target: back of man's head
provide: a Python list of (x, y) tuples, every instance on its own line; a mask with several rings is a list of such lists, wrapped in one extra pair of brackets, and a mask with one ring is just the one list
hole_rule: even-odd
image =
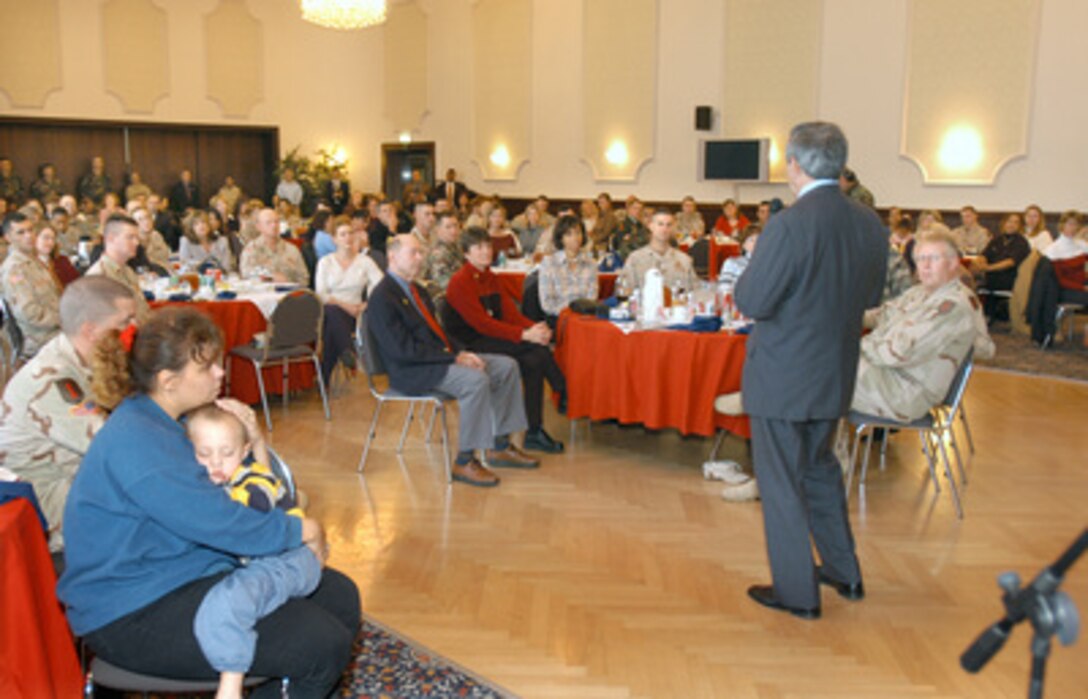
[(813, 179), (837, 179), (842, 172), (847, 161), (848, 147), (846, 137), (838, 126), (832, 123), (815, 121), (799, 124), (792, 129), (786, 151), (787, 162), (794, 159), (803, 172)]
[(117, 232), (119, 232), (127, 226), (137, 226), (136, 221), (127, 214), (120, 213), (110, 214), (103, 227), (103, 239), (109, 239)]
[(59, 305), (60, 324), (62, 332), (69, 337), (76, 336), (85, 323), (100, 325), (117, 312), (116, 302), (120, 299), (133, 299), (133, 293), (129, 288), (119, 282), (101, 275), (93, 275), (79, 278), (68, 285), (61, 297)]

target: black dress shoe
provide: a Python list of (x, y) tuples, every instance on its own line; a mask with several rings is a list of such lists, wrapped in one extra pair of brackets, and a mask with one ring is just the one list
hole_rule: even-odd
[(788, 612), (797, 617), (808, 620), (820, 619), (821, 613), (820, 607), (810, 608), (796, 608), (788, 606), (779, 601), (772, 586), (755, 585), (748, 588), (747, 593), (750, 598), (761, 605), (771, 609)]
[(865, 595), (863, 583), (860, 580), (855, 583), (846, 583), (835, 580), (826, 575), (821, 568), (817, 568), (817, 577), (819, 584), (825, 585), (834, 589), (843, 598), (853, 601), (859, 601), (863, 599)]
[(524, 443), (524, 449), (549, 453), (559, 453), (563, 452), (565, 448), (564, 444), (560, 441), (553, 439), (542, 427), (541, 429), (528, 431), (525, 436)]

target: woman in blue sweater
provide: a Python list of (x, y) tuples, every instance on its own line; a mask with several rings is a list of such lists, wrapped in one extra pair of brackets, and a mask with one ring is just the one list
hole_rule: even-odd
[[(326, 552), (324, 535), (317, 521), (288, 516), (280, 511), (262, 513), (232, 501), (198, 463), (179, 417), (217, 397), (223, 373), (220, 363), (223, 337), (209, 318), (192, 309), (172, 308), (156, 312), (140, 329), (128, 355), (119, 350), (113, 370), (96, 370), (96, 392), (130, 395), (120, 403), (92, 443), (71, 488), (65, 512), (66, 568), (58, 586), (72, 628), (99, 656), (123, 668), (164, 677), (216, 679), (217, 674), (204, 657), (193, 634), (193, 618), (207, 591), (239, 564), (239, 556), (270, 556), (306, 543), (323, 562)], [(292, 599), (257, 624), (258, 641), (251, 674), (290, 678), (292, 697), (325, 697), (333, 691), (347, 663), (360, 620), (359, 594), (352, 580), (334, 570), (325, 568), (318, 589), (308, 598)], [(278, 696), (278, 683), (267, 683), (251, 696)]]

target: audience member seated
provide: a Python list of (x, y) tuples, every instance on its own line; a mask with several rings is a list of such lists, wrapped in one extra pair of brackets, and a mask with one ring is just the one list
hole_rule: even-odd
[(871, 208), (875, 208), (875, 200), (871, 191), (860, 183), (859, 179), (855, 172), (849, 168), (844, 168), (839, 178), (839, 185), (842, 192), (852, 199), (862, 204)]
[(62, 289), (52, 270), (39, 260), (35, 246), (35, 232), (31, 221), (22, 213), (17, 212), (6, 215), (3, 225), (4, 235), (9, 245), (8, 255), (0, 267), (0, 289), (13, 315), (13, 319), (23, 336), (23, 346), (19, 358), (26, 359), (32, 357), (60, 331), (59, 302)]
[(985, 313), (988, 318), (993, 318), (998, 305), (998, 298), (991, 292), (1000, 291), (1011, 291), (1015, 281), (1019, 264), (1029, 255), (1031, 248), (1023, 234), (1020, 214), (1013, 213), (1005, 216), (1002, 220), (1000, 230), (983, 251), (984, 262), (977, 263), (974, 268), (975, 273), (985, 273), (984, 286), (990, 292), (985, 299)]
[(976, 296), (959, 281), (960, 268), (959, 253), (952, 235), (931, 233), (921, 237), (914, 251), (919, 283), (899, 297), (866, 314), (866, 325), (874, 330), (862, 338), (860, 360), (852, 409), (868, 414), (903, 421), (911, 421), (921, 417), (944, 399), (952, 380), (972, 346), (978, 359), (993, 357), (994, 349)]
[(506, 210), (501, 204), (496, 206), (489, 212), (487, 229), (493, 252), (493, 260), (497, 263), (501, 254), (508, 258), (519, 257), (524, 253), (518, 237), (507, 225)]
[(225, 236), (211, 230), (207, 214), (202, 211), (192, 211), (184, 223), (184, 234), (180, 244), (179, 258), (182, 266), (192, 271), (202, 271), (210, 269), (218, 269), (228, 273), (232, 268), (232, 260), (228, 240)]
[(310, 234), (308, 238), (312, 245), (318, 260), (336, 251), (337, 245), (333, 238), (333, 217), (331, 211), (322, 208), (314, 214), (310, 224)]
[(142, 178), (139, 172), (134, 170), (129, 175), (129, 183), (124, 190), (125, 202), (133, 202), (143, 197), (144, 201), (153, 193), (148, 185), (142, 181)]
[(105, 421), (106, 412), (92, 396), (92, 369), (99, 360), (95, 351), (103, 337), (128, 326), (134, 321), (136, 304), (131, 291), (123, 285), (101, 276), (78, 279), (66, 289), (60, 300), (60, 332), (11, 378), (4, 389), (0, 420), (0, 451), (3, 465), (33, 486), (48, 524), (49, 549), (55, 553), (63, 549), (62, 521), (69, 488), (93, 437)]
[(695, 200), (690, 196), (685, 196), (681, 204), (681, 212), (677, 214), (675, 228), (681, 245), (691, 246), (698, 240), (704, 237), (705, 231), (705, 221), (702, 215), (698, 212)]
[(406, 210), (414, 210), (415, 205), (419, 203), (428, 201), (431, 194), (431, 189), (428, 183), (423, 180), (423, 171), (418, 169), (412, 169), (410, 176), (410, 180), (403, 187), (401, 201)]
[(936, 210), (924, 210), (919, 213), (916, 232), (916, 235), (920, 237), (926, 233), (933, 232), (950, 233), (948, 227), (944, 224), (942, 214)]
[(19, 176), (13, 172), (13, 163), (8, 157), (0, 157), (0, 197), (17, 204), (22, 203), (25, 193), (23, 183)]
[(169, 200), (170, 209), (182, 220), (190, 209), (198, 209), (203, 207), (198, 185), (193, 181), (192, 172), (188, 169), (183, 169), (179, 175), (179, 181), (170, 189)]
[(580, 299), (597, 300), (599, 293), (598, 267), (586, 246), (586, 235), (582, 221), (573, 216), (565, 215), (559, 217), (552, 231), (554, 252), (544, 258), (540, 267), (538, 287), (541, 307), (546, 315), (554, 318), (573, 301)]
[(180, 225), (168, 208), (166, 203), (160, 195), (152, 194), (147, 201), (147, 207), (152, 216), (153, 222), (153, 228), (161, 234), (169, 249), (174, 252), (178, 251), (182, 234)]
[(111, 179), (105, 172), (104, 159), (100, 156), (94, 156), (91, 161), (91, 170), (81, 177), (78, 183), (76, 193), (79, 200), (89, 199), (96, 205), (102, 205), (105, 193), (113, 191)]
[(761, 230), (766, 227), (772, 215), (772, 205), (770, 200), (762, 200), (757, 207), (757, 219), (755, 224), (760, 226)]
[(553, 453), (563, 451), (563, 444), (550, 437), (543, 427), (544, 380), (561, 399), (566, 390), (565, 380), (548, 346), (552, 333), (545, 322), (535, 323), (522, 315), (513, 299), (505, 292), (491, 269), (494, 237), (477, 228), (468, 228), (460, 239), (467, 263), (450, 279), (446, 299), (445, 328), (452, 337), (474, 352), (510, 356), (517, 362), (524, 385), (524, 403), (528, 426), (524, 442), (525, 448)]
[(102, 254), (86, 273), (87, 276), (101, 275), (120, 282), (132, 291), (137, 304), (137, 317), (141, 322), (146, 319), (151, 311), (141, 289), (139, 277), (128, 263), (137, 255), (139, 243), (138, 226), (134, 220), (123, 214), (115, 214), (107, 220), (104, 227), (103, 246)]
[(304, 191), (301, 185), (297, 180), (295, 176), (295, 171), (291, 168), (285, 168), (282, 173), (280, 181), (277, 184), (275, 195), (278, 200), (283, 200), (287, 201), (294, 207), (300, 207), (303, 197)]
[(717, 218), (714, 228), (716, 238), (720, 239), (724, 237), (734, 238), (738, 238), (741, 233), (746, 230), (750, 222), (744, 214), (740, 213), (736, 202), (732, 199), (728, 199), (723, 202), (722, 209), (723, 213)]
[(474, 198), (470, 205), (471, 208), (470, 213), (463, 223), (464, 228), (473, 227), (479, 227), (487, 229), (491, 211), (497, 203), (490, 197), (481, 195)]
[(587, 234), (592, 242), (594, 253), (603, 253), (608, 251), (612, 243), (615, 229), (619, 225), (610, 194), (601, 192), (596, 199), (596, 217), (591, 226), (586, 220), (587, 216), (583, 209), (583, 223)]
[(1045, 257), (1051, 261), (1061, 287), (1060, 302), (1088, 305), (1088, 291), (1085, 291), (1085, 264), (1088, 260), (1088, 242), (1077, 237), (1084, 225), (1084, 216), (1079, 212), (1071, 209), (1063, 214), (1059, 222), (1060, 236), (1044, 252)]
[(992, 236), (989, 230), (979, 224), (977, 210), (971, 204), (961, 208), (961, 225), (952, 231), (953, 238), (963, 254), (968, 255), (979, 255), (986, 247)]
[(430, 297), (416, 281), (423, 261), (423, 252), (413, 236), (400, 234), (392, 240), (388, 250), (388, 273), (369, 298), (367, 314), (371, 338), (388, 372), (391, 388), (409, 395), (423, 395), (435, 392), (456, 398), (460, 409), (458, 451), (452, 470), (454, 480), (476, 486), (487, 487), (498, 485), (499, 479), (476, 455), (477, 451), (486, 452), (485, 460), (492, 467), (534, 468), (540, 466), (509, 440), (510, 434), (526, 429), (527, 424), (518, 365), (512, 358), (501, 355), (479, 355), (465, 351), (439, 326)]
[(233, 177), (227, 174), (223, 184), (217, 192), (216, 197), (223, 202), (227, 212), (232, 215), (237, 211), (238, 204), (241, 199), (243, 194), (241, 189), (237, 185)]
[(742, 251), (741, 255), (728, 258), (724, 261), (718, 275), (718, 282), (726, 288), (731, 293), (737, 281), (748, 266), (762, 230), (752, 223), (743, 234), (741, 246)]
[(60, 254), (57, 247), (55, 231), (49, 226), (44, 226), (38, 232), (35, 242), (35, 249), (39, 259), (55, 276), (62, 288), (80, 277), (80, 273), (66, 256)]
[(413, 226), (410, 233), (417, 238), (423, 248), (427, 249), (433, 244), (432, 235), (436, 219), (435, 208), (433, 204), (426, 201), (419, 201), (414, 204), (412, 209), (413, 213)]
[(529, 203), (524, 212), (514, 219), (512, 226), (517, 234), (520, 249), (528, 254), (536, 250), (543, 234), (547, 231), (547, 227), (542, 223), (539, 211), (535, 204)]
[(369, 226), (370, 222), (369, 213), (365, 207), (356, 210), (352, 213), (350, 218), (352, 229), (357, 241), (357, 246), (361, 254), (365, 254), (371, 258), (384, 273), (386, 266), (386, 259), (384, 254), (373, 249), (369, 241)]
[(647, 271), (654, 268), (660, 270), (666, 287), (691, 291), (695, 288), (696, 279), (691, 258), (670, 245), (674, 237), (673, 228), (673, 216), (669, 212), (663, 210), (655, 212), (650, 224), (649, 243), (630, 254), (620, 273), (629, 289), (641, 288)]
[(642, 201), (632, 195), (627, 198), (623, 215), (613, 231), (610, 247), (622, 260), (626, 260), (631, 253), (647, 244), (650, 238), (648, 231), (642, 220), (643, 206)]
[(1046, 250), (1056, 239), (1046, 227), (1045, 216), (1039, 206), (1033, 204), (1026, 208), (1023, 216), (1024, 226), (1024, 234), (1030, 244), (1031, 248), (1044, 255)]
[(902, 254), (909, 254), (910, 249), (913, 244), (914, 238), (914, 223), (910, 214), (903, 214), (901, 213), (890, 226), (889, 245)]
[(434, 244), (427, 252), (420, 279), (421, 283), (428, 292), (435, 304), (444, 299), (450, 278), (464, 265), (465, 259), (459, 241), (461, 229), (455, 212), (447, 212), (439, 216), (435, 230), (436, 239)]
[[(118, 348), (122, 360), (102, 370), (102, 385), (113, 388), (98, 397), (108, 403), (127, 395), (95, 437), (72, 484), (64, 517), (66, 569), (57, 587), (72, 629), (98, 656), (118, 666), (140, 673), (191, 678), (217, 677), (193, 636), (194, 616), (209, 590), (242, 564), (242, 558), (272, 556), (307, 544), (323, 562), (327, 553), (323, 532), (317, 521), (295, 517), (280, 510), (261, 512), (228, 498), (198, 461), (180, 418), (215, 399), (221, 388), (223, 337), (210, 318), (193, 308), (171, 308), (158, 311), (136, 334), (128, 357)], [(294, 600), (271, 613), (257, 626), (256, 652), (249, 672), (258, 675), (290, 678), (292, 695), (327, 696), (336, 686), (348, 662), (360, 619), (359, 591), (347, 577), (327, 567), (314, 594)], [(268, 695), (279, 695), (279, 682), (264, 687)], [(248, 410), (243, 424), (255, 428), (255, 416)]]
[(371, 220), (369, 235), (370, 247), (383, 254), (387, 254), (387, 241), (392, 237), (398, 234), (399, 222), (396, 207), (393, 202), (380, 202), (377, 206), (377, 217)]
[[(252, 664), (257, 639), (255, 628), (258, 622), (290, 600), (310, 596), (320, 581), (324, 551), (302, 546), (275, 555), (252, 558), (210, 589), (201, 602), (194, 619), (193, 631), (202, 652), (211, 666), (220, 673), (217, 699), (242, 699), (245, 674)], [(278, 509), (301, 519), (305, 517), (293, 491), (269, 468), (269, 454), (256, 425), (246, 423), (250, 410), (232, 399), (202, 406), (187, 416), (186, 427), (198, 461), (207, 471), (208, 478), (234, 500), (262, 512)], [(253, 461), (244, 462), (252, 451)]]
[(56, 167), (51, 163), (47, 162), (41, 164), (38, 169), (38, 177), (30, 186), (30, 196), (46, 205), (57, 203), (64, 193), (62, 183), (56, 173)]
[(315, 276), (315, 290), (324, 305), (322, 374), (327, 386), (337, 361), (343, 360), (353, 368), (352, 340), (358, 315), (365, 307), (364, 295), (371, 294), (383, 275), (377, 264), (368, 256), (360, 252), (358, 247), (359, 239), (345, 215), (333, 220), (335, 251), (321, 258), (317, 264)]
[(240, 263), (240, 274), (244, 277), (268, 277), (279, 283), (287, 282), (304, 286), (309, 284), (309, 274), (299, 249), (292, 244), (281, 239), (279, 235), (279, 216), (273, 209), (266, 208), (258, 211), (256, 224), (259, 236), (244, 247)]

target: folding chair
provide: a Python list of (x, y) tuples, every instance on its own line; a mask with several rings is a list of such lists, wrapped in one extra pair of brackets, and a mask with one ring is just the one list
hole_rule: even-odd
[(377, 378), (386, 374), (386, 370), (369, 331), (366, 315), (364, 311), (358, 318), (355, 337), (357, 352), (366, 374), (369, 391), (377, 401), (357, 470), (362, 474), (373, 441), (376, 434), (378, 421), (383, 407), (387, 402), (408, 403), (410, 407), (403, 426), (396, 451), (402, 454), (409, 428), (414, 416), (416, 403), (421, 403), (432, 406), (441, 423), (442, 447), (447, 483), (452, 483), (451, 462), (449, 447), (449, 433), (446, 418), (446, 402), (452, 399), (442, 394), (436, 393), (417, 395), (403, 394), (391, 388), (379, 390), (376, 383)]
[(261, 347), (247, 345), (233, 348), (229, 354), (247, 359), (252, 363), (257, 379), (267, 428), (269, 432), (273, 430), (262, 370), (266, 366), (283, 366), (283, 406), (287, 407), (289, 390), (289, 366), (294, 363), (309, 362), (314, 366), (326, 420), (331, 419), (328, 398), (321, 371), (319, 356), (321, 345), (323, 317), (323, 308), (320, 300), (312, 291), (298, 290), (286, 295), (276, 306), (269, 321), (266, 340)]
[(854, 442), (850, 452), (846, 483), (847, 494), (851, 488), (862, 436), (867, 435), (866, 450), (863, 456), (859, 482), (859, 490), (864, 487), (872, 441), (872, 428), (911, 430), (918, 432), (922, 447), (936, 492), (941, 492), (936, 469), (937, 452), (939, 451), (958, 517), (962, 519), (964, 515), (962, 505), (945, 442), (945, 436), (952, 447), (961, 481), (966, 486), (966, 475), (953, 424), (958, 414), (961, 419), (973, 453), (974, 449), (965, 415), (962, 410), (962, 402), (973, 367), (973, 348), (967, 354), (954, 377), (944, 400), (921, 418), (907, 422), (851, 411), (847, 418), (855, 427)]
[(1054, 332), (1047, 335), (1041, 345), (1041, 349), (1046, 349), (1053, 344), (1056, 334), (1062, 334), (1062, 323), (1068, 318), (1068, 332), (1063, 336), (1071, 340), (1075, 334), (1075, 314), (1085, 309), (1084, 305), (1076, 303), (1059, 303), (1056, 311), (1054, 325)]

